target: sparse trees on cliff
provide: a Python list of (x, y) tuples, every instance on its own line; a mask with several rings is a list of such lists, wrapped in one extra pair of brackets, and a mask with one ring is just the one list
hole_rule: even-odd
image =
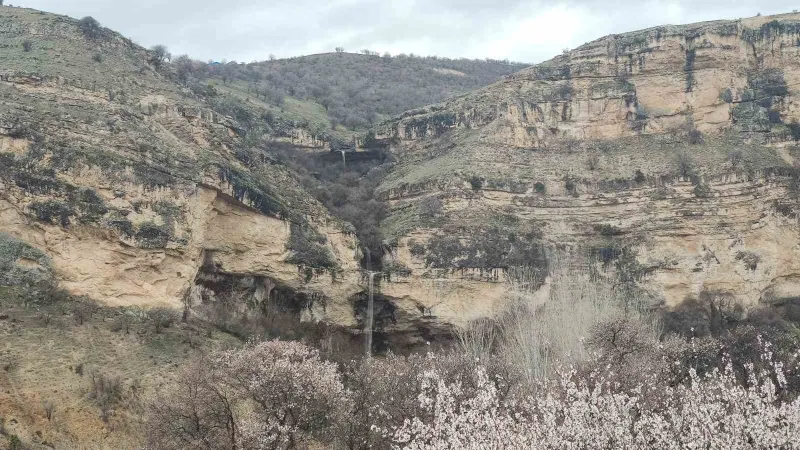
[(151, 48), (151, 56), (150, 60), (152, 64), (156, 67), (160, 67), (167, 61), (171, 60), (171, 55), (169, 52), (167, 47), (163, 45), (156, 45)]

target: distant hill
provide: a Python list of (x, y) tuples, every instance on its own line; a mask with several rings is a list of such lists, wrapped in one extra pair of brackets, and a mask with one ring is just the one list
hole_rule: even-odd
[(391, 57), (374, 54), (358, 54), (339, 52), (244, 64), (235, 63), (191, 65), (191, 76), (204, 83), (211, 83), (223, 94), (234, 95), (265, 107), (283, 118), (309, 122), (311, 132), (319, 133), (325, 130), (363, 130), (388, 118), (406, 111), (440, 101), (452, 96), (486, 86), (529, 65), (496, 60), (474, 60), (400, 55)]

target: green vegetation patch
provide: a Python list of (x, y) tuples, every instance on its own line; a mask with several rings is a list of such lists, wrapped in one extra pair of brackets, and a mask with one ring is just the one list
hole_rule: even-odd
[(512, 218), (510, 224), (496, 223), (483, 227), (459, 231), (455, 230), (439, 232), (429, 239), (425, 248), (424, 262), (427, 267), (442, 269), (507, 269), (513, 267), (532, 267), (545, 271), (547, 267), (547, 259), (541, 243), (541, 233), (532, 227), (522, 225)]
[(292, 223), (290, 227), (290, 237), (286, 247), (293, 252), (286, 261), (304, 268), (333, 271), (338, 270), (339, 266), (331, 251), (327, 246), (327, 238), (313, 228), (309, 225), (304, 226), (298, 224)]
[(49, 257), (42, 251), (6, 233), (0, 232), (0, 286), (12, 286), (22, 284), (31, 284), (52, 278), (52, 266)]

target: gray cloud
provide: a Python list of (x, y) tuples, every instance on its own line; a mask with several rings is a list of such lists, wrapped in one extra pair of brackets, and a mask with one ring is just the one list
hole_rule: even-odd
[(535, 63), (552, 57), (563, 48), (571, 48), (611, 33), (619, 33), (669, 23), (687, 23), (708, 20), (787, 12), (798, 6), (787, 0), (742, 0), (735, 4), (729, 0), (618, 1), (613, 3), (603, 0), (564, 0), (558, 3), (534, 0), (331, 0), (323, 2), (311, 0), (229, 0), (225, 1), (195, 0), (20, 0), (22, 6), (78, 17), (89, 15), (145, 46), (165, 43), (175, 54), (186, 53), (198, 59), (223, 59), (243, 61), (264, 60), (271, 54), (283, 57), (332, 51), (335, 46), (342, 46), (351, 52), (366, 48), (371, 50), (475, 58), (490, 57)]

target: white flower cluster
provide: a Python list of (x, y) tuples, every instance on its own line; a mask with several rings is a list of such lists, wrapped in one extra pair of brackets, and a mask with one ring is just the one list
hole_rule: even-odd
[(436, 370), (423, 373), (423, 388), (418, 400), (421, 407), (429, 413), (422, 417), (407, 418), (403, 425), (388, 433), (396, 448), (409, 449), (572, 449), (745, 449), (760, 448), (783, 449), (800, 448), (800, 399), (788, 395), (783, 365), (773, 361), (769, 345), (765, 344), (762, 356), (770, 369), (757, 372), (752, 365), (746, 367), (749, 377), (745, 384), (738, 380), (731, 364), (702, 376), (691, 370), (689, 382), (672, 386), (640, 384), (634, 388), (622, 390), (603, 373), (580, 374), (575, 370), (560, 370), (555, 380), (540, 382), (533, 393), (521, 399), (501, 399), (497, 388), (482, 369), (478, 369), (477, 382), (470, 392), (465, 392), (460, 382), (447, 383)]

